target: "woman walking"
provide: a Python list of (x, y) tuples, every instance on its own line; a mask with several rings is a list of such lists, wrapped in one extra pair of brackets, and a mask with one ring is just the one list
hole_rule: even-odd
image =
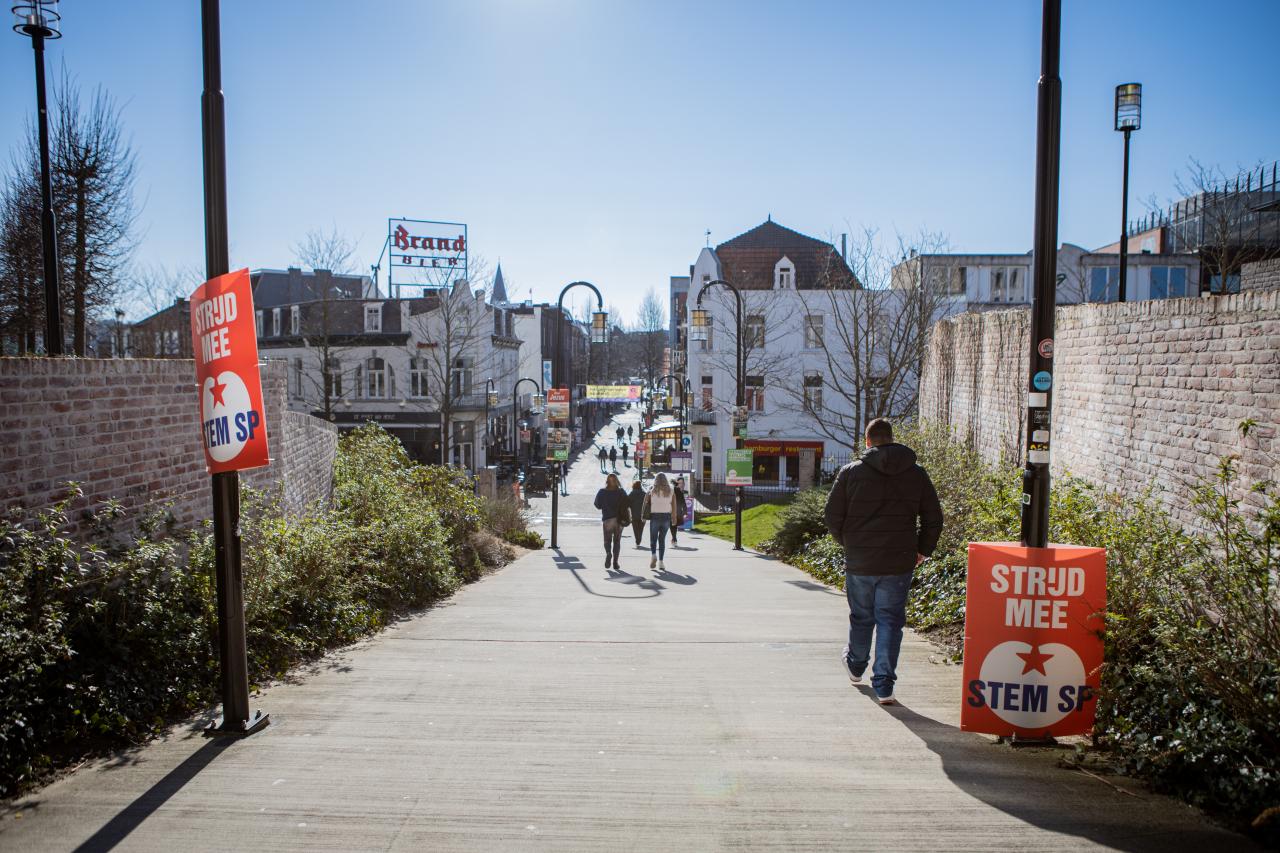
[(642, 546), (641, 536), (645, 525), (643, 510), (646, 494), (643, 489), (641, 481), (637, 479), (633, 483), (631, 490), (628, 494), (628, 500), (631, 512), (632, 527), (637, 548)]
[(687, 500), (683, 485), (683, 478), (678, 478), (673, 487), (673, 491), (675, 498), (675, 509), (671, 531), (671, 537), (673, 546), (677, 545), (677, 533), (679, 528), (684, 522), (687, 516)]
[(665, 571), (664, 559), (667, 533), (670, 529), (674, 508), (674, 492), (664, 473), (658, 473), (652, 489), (645, 500), (643, 514), (648, 516), (650, 528), (650, 543), (651, 557), (650, 568), (656, 567)]
[(619, 568), (621, 534), (623, 525), (630, 522), (629, 506), (626, 493), (622, 489), (617, 475), (610, 473), (606, 479), (606, 485), (597, 492), (593, 505), (601, 511), (602, 525), (606, 555), (605, 568)]

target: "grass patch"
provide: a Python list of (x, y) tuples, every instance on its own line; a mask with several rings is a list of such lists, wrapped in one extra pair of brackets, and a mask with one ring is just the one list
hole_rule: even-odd
[[(772, 538), (777, 531), (780, 523), (779, 514), (785, 507), (777, 504), (762, 504), (743, 511), (742, 516), (742, 542), (745, 547), (755, 549), (763, 542)], [(694, 531), (710, 535), (730, 542), (734, 542), (735, 528), (735, 518), (733, 513), (697, 516), (695, 520)]]

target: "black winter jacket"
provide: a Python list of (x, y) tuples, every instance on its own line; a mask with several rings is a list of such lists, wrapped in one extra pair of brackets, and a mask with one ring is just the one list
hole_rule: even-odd
[(891, 443), (870, 448), (860, 460), (841, 469), (826, 503), (825, 520), (831, 535), (844, 547), (847, 573), (858, 575), (903, 574), (915, 568), (917, 553), (930, 557), (936, 547), (943, 525), (943, 517), (937, 493), (926, 471), (916, 463), (916, 453), (904, 445)]

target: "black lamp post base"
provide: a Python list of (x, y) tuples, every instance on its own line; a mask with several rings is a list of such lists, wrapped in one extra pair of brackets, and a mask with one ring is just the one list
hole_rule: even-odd
[(232, 721), (228, 723), (225, 718), (211, 724), (204, 731), (205, 737), (246, 737), (260, 731), (269, 725), (270, 719), (269, 715), (260, 710), (255, 710), (248, 721)]

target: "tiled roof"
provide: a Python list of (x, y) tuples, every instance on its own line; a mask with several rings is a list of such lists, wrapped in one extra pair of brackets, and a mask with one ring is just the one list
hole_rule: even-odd
[(769, 220), (742, 234), (717, 246), (715, 252), (718, 257), (723, 277), (739, 288), (751, 290), (768, 290), (774, 288), (774, 269), (784, 256), (794, 265), (795, 289), (823, 289), (829, 287), (856, 287), (860, 286), (851, 270), (832, 245), (800, 233)]
[(250, 271), (255, 308), (315, 301), (323, 298), (321, 282), (329, 283), (336, 290), (329, 295), (333, 298), (381, 298), (369, 276), (330, 273), (324, 270), (304, 272), (297, 268), (286, 270), (262, 269)]

